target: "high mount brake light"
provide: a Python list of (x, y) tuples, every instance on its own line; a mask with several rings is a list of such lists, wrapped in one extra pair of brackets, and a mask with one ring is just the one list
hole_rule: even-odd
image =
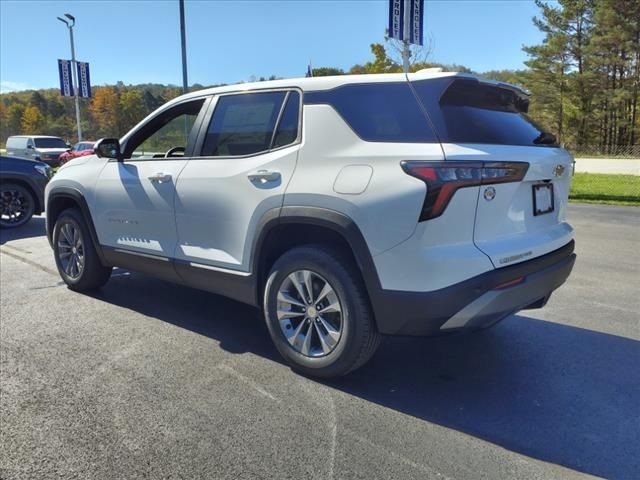
[(530, 165), (526, 162), (456, 162), (452, 161), (446, 162), (404, 161), (400, 164), (406, 173), (425, 182), (427, 189), (425, 200), (420, 217), (420, 221), (436, 218), (442, 214), (456, 191), (461, 188), (484, 185), (514, 182), (520, 182), (524, 177)]

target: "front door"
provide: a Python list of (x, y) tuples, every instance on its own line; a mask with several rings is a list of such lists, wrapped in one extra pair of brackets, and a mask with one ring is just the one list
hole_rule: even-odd
[(171, 279), (175, 277), (171, 259), (175, 250), (177, 241), (174, 207), (178, 177), (187, 163), (191, 147), (190, 138), (195, 139), (196, 133), (190, 135), (205, 100), (199, 99), (171, 107), (163, 111), (123, 139), (122, 146), (125, 159), (121, 162), (113, 160), (108, 162), (102, 171), (96, 185), (96, 195), (92, 212), (99, 241), (103, 246), (109, 261), (119, 266), (134, 268), (143, 271), (150, 270), (155, 274)]

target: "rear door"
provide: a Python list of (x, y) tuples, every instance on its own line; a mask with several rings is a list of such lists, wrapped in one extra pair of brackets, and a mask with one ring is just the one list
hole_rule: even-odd
[[(413, 83), (439, 134), (447, 161), (482, 163), (484, 173), (478, 196), (474, 233), (474, 241), (477, 247), (489, 257), (496, 268), (528, 260), (560, 248), (572, 239), (572, 230), (565, 218), (573, 158), (555, 143), (555, 139), (527, 117), (528, 97), (513, 87), (502, 84), (480, 82), (476, 78), (450, 77), (430, 80), (417, 81)], [(511, 162), (525, 162), (528, 166), (525, 176), (517, 181), (500, 181), (500, 175)]]
[(301, 92), (293, 89), (220, 95), (211, 106), (211, 119), (202, 127), (195, 156), (188, 162), (181, 175), (177, 186), (176, 215), (178, 238), (176, 254), (177, 264), (188, 268), (202, 271), (220, 269), (249, 273), (250, 249), (254, 239), (257, 226), (265, 211), (281, 208), (285, 190), (295, 168), (300, 142), (300, 127)]

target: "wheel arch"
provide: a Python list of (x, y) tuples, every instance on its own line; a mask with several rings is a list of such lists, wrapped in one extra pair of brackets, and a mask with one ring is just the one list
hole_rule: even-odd
[(97, 235), (87, 202), (83, 194), (79, 190), (68, 187), (57, 187), (50, 191), (47, 197), (46, 214), (46, 225), (47, 237), (50, 244), (52, 243), (54, 226), (59, 216), (64, 210), (71, 208), (78, 208), (89, 230), (93, 244), (95, 248), (101, 263), (106, 266), (107, 264), (100, 244)]
[(292, 248), (304, 245), (328, 245), (341, 252), (355, 263), (359, 271), (375, 316), (377, 292), (381, 289), (379, 280), (369, 248), (362, 234), (354, 221), (349, 217), (337, 211), (318, 207), (302, 207), (289, 206), (281, 208), (279, 216), (274, 216), (264, 221), (253, 251), (252, 270), (255, 274), (256, 288), (256, 304), (260, 306), (267, 276), (274, 263), (283, 253)]

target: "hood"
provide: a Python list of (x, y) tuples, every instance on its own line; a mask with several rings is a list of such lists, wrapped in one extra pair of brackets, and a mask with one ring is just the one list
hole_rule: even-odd
[(70, 167), (82, 165), (87, 163), (90, 161), (99, 159), (95, 154), (92, 155), (86, 155), (73, 158), (59, 167), (58, 170), (59, 171)]

